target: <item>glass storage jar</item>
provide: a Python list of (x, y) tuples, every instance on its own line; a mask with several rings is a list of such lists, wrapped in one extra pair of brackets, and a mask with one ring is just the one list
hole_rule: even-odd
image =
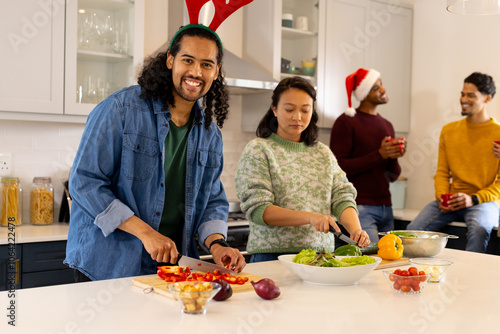
[(18, 177), (1, 177), (1, 190), (0, 194), (1, 212), (0, 225), (4, 226), (15, 225), (22, 225), (22, 191), (21, 184)]
[(30, 219), (32, 224), (39, 225), (47, 225), (53, 223), (54, 201), (54, 190), (51, 181), (51, 177), (34, 177), (32, 187), (30, 194)]

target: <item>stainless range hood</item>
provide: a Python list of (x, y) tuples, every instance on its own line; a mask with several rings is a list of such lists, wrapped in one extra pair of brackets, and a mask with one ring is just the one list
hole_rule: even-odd
[(231, 94), (245, 94), (260, 93), (266, 91), (272, 91), (276, 87), (278, 83), (273, 77), (237, 56), (228, 50), (224, 50), (223, 67), (226, 81)]

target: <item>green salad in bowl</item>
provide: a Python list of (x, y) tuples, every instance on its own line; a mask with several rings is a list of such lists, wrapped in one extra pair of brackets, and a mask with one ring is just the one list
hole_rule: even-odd
[(321, 267), (347, 267), (363, 265), (375, 263), (375, 258), (370, 256), (364, 255), (360, 256), (348, 257), (342, 257), (338, 256), (336, 257), (331, 253), (323, 249), (321, 252), (309, 249), (304, 249), (291, 260), (295, 263), (303, 264)]
[(382, 260), (381, 258), (374, 256), (337, 256), (325, 250), (319, 252), (315, 250), (305, 249), (297, 254), (285, 254), (278, 257), (279, 261), (291, 272), (300, 278), (306, 283), (326, 285), (350, 285), (355, 284), (375, 269)]

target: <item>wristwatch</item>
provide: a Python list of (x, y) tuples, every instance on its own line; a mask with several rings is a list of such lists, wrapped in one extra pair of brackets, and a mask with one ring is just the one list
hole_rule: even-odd
[(211, 247), (215, 244), (218, 244), (224, 247), (230, 247), (230, 246), (226, 241), (224, 238), (218, 238), (220, 239), (216, 239), (211, 242), (208, 249), (211, 251)]
[(477, 195), (472, 195), (471, 197), (473, 204), (474, 205), (478, 205), (479, 203), (479, 199)]

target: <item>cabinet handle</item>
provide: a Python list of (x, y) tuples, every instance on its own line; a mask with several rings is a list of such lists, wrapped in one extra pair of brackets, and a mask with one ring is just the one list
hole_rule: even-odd
[(19, 281), (20, 275), (20, 259), (16, 259), (14, 260), (15, 266), (15, 283), (16, 285), (20, 284), (20, 279)]

